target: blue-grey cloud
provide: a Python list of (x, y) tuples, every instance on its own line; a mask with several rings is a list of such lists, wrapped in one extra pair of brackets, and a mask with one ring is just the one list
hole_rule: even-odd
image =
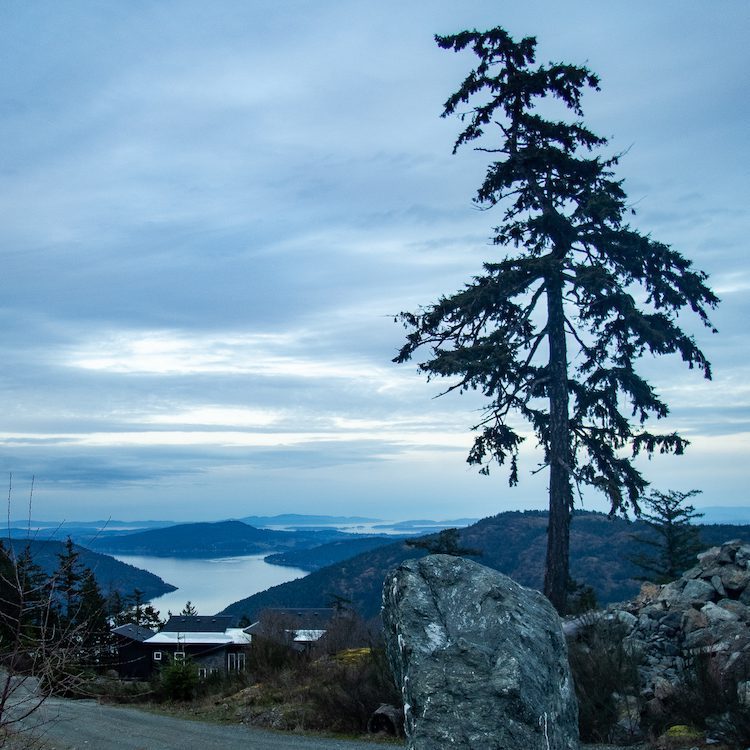
[[(603, 77), (602, 92), (585, 97), (588, 122), (624, 153), (619, 172), (637, 211), (633, 225), (670, 244), (710, 272), (725, 301), (715, 315), (718, 337), (685, 320), (715, 366), (714, 389), (671, 359), (641, 366), (674, 406), (669, 420), (695, 436), (690, 471), (710, 470), (720, 445), (736, 460), (747, 432), (748, 316), (747, 119), (745, 30), (750, 12), (744, 0), (729, 0), (720, 7), (671, 0), (645, 7), (623, 2), (505, 3), (500, 19), (496, 2), (448, 3), (273, 2), (141, 0), (123, 5), (5, 3), (0, 9), (0, 48), (5, 70), (0, 92), (0, 245), (3, 272), (0, 301), (0, 408), (0, 470), (38, 476), (51, 512), (66, 504), (84, 517), (110, 503), (113, 515), (136, 516), (158, 504), (160, 516), (204, 516), (206, 496), (251, 514), (247, 493), (283, 504), (304, 495), (323, 509), (388, 500), (398, 516), (406, 512), (399, 491), (410, 496), (409, 515), (423, 515), (470, 495), (485, 512), (515, 501), (493, 480), (479, 484), (462, 460), (480, 399), (473, 395), (432, 400), (441, 384), (424, 384), (414, 368), (390, 363), (404, 334), (391, 316), (457, 290), (488, 260), (504, 254), (487, 241), (500, 214), (477, 211), (470, 202), (486, 167), (486, 154), (450, 152), (460, 123), (438, 118), (442, 103), (469, 69), (470, 57), (437, 50), (431, 35), (504, 23), (514, 35), (537, 34), (540, 58), (586, 62)], [(528, 480), (518, 496), (533, 505), (545, 491)], [(727, 470), (725, 492), (738, 499), (743, 489)], [(659, 478), (685, 474), (664, 464), (655, 469)]]

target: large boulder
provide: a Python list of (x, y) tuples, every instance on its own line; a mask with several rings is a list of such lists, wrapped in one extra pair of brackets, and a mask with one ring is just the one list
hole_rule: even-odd
[(383, 615), (389, 661), (402, 692), (405, 706), (405, 729), (410, 750), (572, 750), (578, 747), (577, 707), (560, 620), (548, 600), (538, 592), (524, 588), (498, 572), (468, 560), (448, 555), (431, 555), (421, 559), (407, 561), (385, 579)]

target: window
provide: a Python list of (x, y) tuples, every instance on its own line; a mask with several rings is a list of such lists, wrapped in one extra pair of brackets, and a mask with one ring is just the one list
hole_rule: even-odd
[(153, 653), (153, 657), (154, 661), (161, 661), (162, 659), (162, 652), (160, 651), (156, 651)]
[(244, 671), (245, 667), (245, 653), (229, 653), (227, 656), (227, 668), (228, 672), (240, 671)]
[(199, 679), (205, 679), (207, 676), (207, 669), (204, 667), (199, 667), (198, 670), (198, 675)]
[(185, 658), (185, 652), (183, 651), (177, 651), (174, 653), (174, 657), (175, 661), (183, 661)]

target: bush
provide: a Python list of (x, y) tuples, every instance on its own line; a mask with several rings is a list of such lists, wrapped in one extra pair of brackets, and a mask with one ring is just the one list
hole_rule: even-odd
[(376, 709), (383, 704), (401, 705), (400, 695), (394, 683), (382, 648), (350, 649), (333, 658), (322, 658), (312, 665), (308, 693), (308, 698), (313, 709), (315, 722), (319, 727), (341, 732), (363, 732), (367, 730), (368, 722)]
[(173, 660), (166, 666), (161, 669), (158, 679), (158, 694), (166, 700), (181, 701), (188, 701), (194, 697), (199, 680), (195, 666), (189, 659), (183, 660)]
[(739, 680), (721, 676), (715, 657), (709, 653), (699, 653), (693, 655), (686, 661), (679, 684), (666, 702), (663, 715), (654, 719), (650, 728), (654, 734), (660, 734), (673, 725), (686, 725), (699, 728), (736, 747), (746, 747), (750, 745), (750, 706), (742, 688), (746, 683), (747, 675), (738, 675)]
[(626, 738), (637, 734), (640, 718), (640, 688), (638, 671), (639, 655), (632, 652), (624, 642), (626, 630), (621, 623), (599, 616), (592, 616), (583, 623), (576, 636), (569, 644), (569, 659), (578, 702), (580, 735), (583, 742), (609, 742)]

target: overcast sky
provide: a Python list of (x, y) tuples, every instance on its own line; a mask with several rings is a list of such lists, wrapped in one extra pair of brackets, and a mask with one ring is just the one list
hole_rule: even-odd
[[(618, 172), (638, 213), (634, 225), (693, 259), (722, 298), (715, 337), (685, 318), (715, 368), (711, 384), (672, 358), (643, 365), (673, 409), (665, 429), (680, 428), (692, 443), (685, 457), (654, 460), (643, 467), (657, 489), (704, 490), (698, 505), (746, 505), (750, 451), (750, 263), (748, 251), (750, 65), (747, 51), (750, 8), (747, 0), (561, 2), (505, 1), (148, 1), (5, 0), (0, 6), (0, 249), (2, 256), (0, 311), (0, 470), (13, 474), (13, 516), (24, 516), (32, 474), (36, 476), (33, 516), (58, 519), (135, 518), (202, 520), (284, 512), (358, 514), (389, 518), (482, 516), (509, 509), (546, 507), (546, 477), (531, 475), (537, 458), (525, 448), (520, 487), (509, 489), (502, 469), (484, 478), (464, 462), (481, 399), (455, 395), (435, 400), (440, 384), (427, 384), (413, 366), (390, 363), (404, 336), (392, 316), (455, 291), (499, 251), (486, 240), (500, 216), (471, 206), (487, 157), (468, 150), (450, 155), (459, 122), (440, 119), (441, 105), (474, 63), (472, 57), (438, 50), (432, 35), (502, 25), (514, 35), (537, 35), (539, 59), (585, 63), (602, 77), (602, 92), (585, 97), (586, 123), (611, 141), (611, 151), (627, 151)], [(585, 496), (586, 508), (605, 508), (594, 495)]]

